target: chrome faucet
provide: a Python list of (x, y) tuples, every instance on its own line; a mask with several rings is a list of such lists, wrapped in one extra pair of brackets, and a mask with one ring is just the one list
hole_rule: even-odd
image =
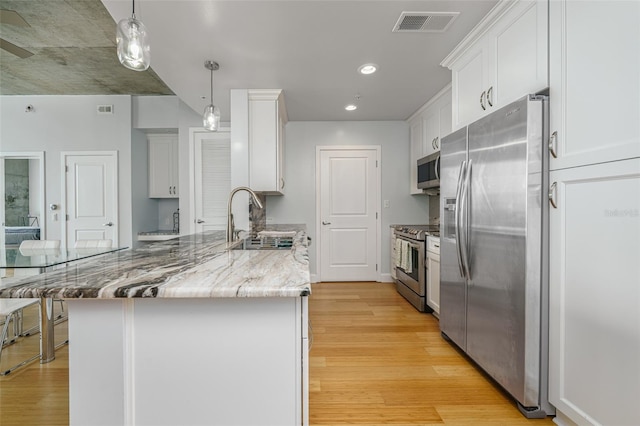
[(259, 208), (263, 208), (262, 204), (254, 191), (247, 187), (237, 187), (231, 191), (229, 196), (228, 203), (228, 213), (227, 230), (226, 239), (227, 243), (235, 241), (235, 233), (233, 215), (231, 211), (232, 209), (232, 204), (233, 196), (239, 191), (243, 190), (248, 192), (251, 196), (253, 201)]

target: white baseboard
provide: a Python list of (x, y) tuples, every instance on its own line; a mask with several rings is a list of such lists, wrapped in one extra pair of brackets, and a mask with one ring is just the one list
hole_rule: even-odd
[[(379, 275), (379, 281), (377, 282), (389, 283), (393, 283), (394, 281), (390, 274), (388, 273), (384, 273)], [(319, 282), (317, 274), (310, 274), (310, 279), (311, 283), (315, 283)]]
[(390, 273), (383, 273), (381, 274), (380, 275), (380, 282), (389, 283), (390, 283), (394, 282), (393, 278), (392, 278)]
[(568, 416), (561, 412), (556, 409), (556, 416), (557, 417), (553, 418), (553, 422), (557, 425), (562, 426), (577, 426), (577, 424), (571, 420)]

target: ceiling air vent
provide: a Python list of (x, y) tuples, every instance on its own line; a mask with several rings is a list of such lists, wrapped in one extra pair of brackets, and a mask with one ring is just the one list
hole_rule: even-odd
[(113, 105), (98, 105), (97, 108), (97, 113), (100, 115), (108, 115), (113, 114)]
[(459, 12), (402, 12), (392, 31), (393, 32), (445, 32), (459, 14)]

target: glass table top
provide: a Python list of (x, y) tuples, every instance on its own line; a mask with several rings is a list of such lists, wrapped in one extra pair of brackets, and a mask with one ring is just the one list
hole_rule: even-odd
[(110, 248), (90, 248), (66, 249), (34, 249), (0, 248), (0, 268), (38, 268), (42, 269), (93, 257), (126, 249), (128, 247), (114, 247)]

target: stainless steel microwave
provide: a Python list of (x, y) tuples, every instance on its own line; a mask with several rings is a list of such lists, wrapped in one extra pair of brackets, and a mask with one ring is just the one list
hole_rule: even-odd
[(417, 188), (421, 189), (438, 188), (440, 187), (440, 153), (437, 152), (417, 160)]

